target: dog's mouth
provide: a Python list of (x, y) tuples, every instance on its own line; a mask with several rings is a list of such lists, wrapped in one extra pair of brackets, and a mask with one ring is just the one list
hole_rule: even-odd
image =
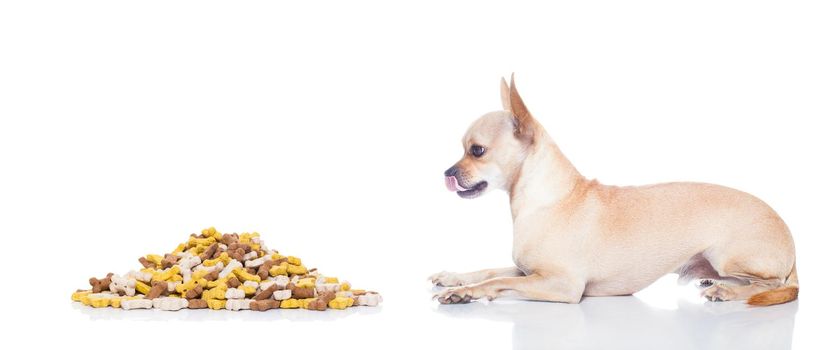
[(447, 176), (445, 180), (447, 189), (451, 191), (455, 191), (460, 197), (465, 198), (473, 198), (478, 196), (485, 190), (488, 185), (486, 181), (481, 181), (468, 188), (461, 185), (458, 181), (456, 176)]

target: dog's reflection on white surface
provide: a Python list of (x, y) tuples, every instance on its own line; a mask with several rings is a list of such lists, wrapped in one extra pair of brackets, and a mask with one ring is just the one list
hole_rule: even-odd
[(799, 302), (760, 308), (750, 307), (742, 302), (732, 302), (697, 304), (680, 301), (676, 310), (666, 310), (651, 306), (633, 296), (617, 297), (598, 297), (586, 298), (579, 304), (568, 304), (520, 301), (499, 301), (486, 304), (479, 302), (461, 305), (438, 305), (438, 312), (451, 317), (476, 318), (513, 323), (513, 344), (515, 349), (558, 348), (621, 349), (787, 349), (791, 347), (795, 316)]

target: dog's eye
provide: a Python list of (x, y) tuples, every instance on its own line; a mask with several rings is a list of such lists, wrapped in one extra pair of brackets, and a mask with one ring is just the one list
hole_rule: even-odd
[(472, 145), (470, 148), (470, 153), (475, 157), (480, 157), (485, 153), (485, 149), (483, 146), (477, 145)]

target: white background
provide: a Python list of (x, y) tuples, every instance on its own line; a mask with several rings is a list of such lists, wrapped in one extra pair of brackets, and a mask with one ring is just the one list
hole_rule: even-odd
[[(598, 348), (825, 348), (830, 321), (831, 149), (829, 120), (833, 115), (833, 22), (830, 2), (712, 1), (599, 1), (541, 6), (516, 2), (420, 3), (408, 5), (351, 2), (287, 4), (150, 1), (128, 4), (112, 1), (30, 1), (0, 3), (0, 229), (5, 237), (2, 321), (9, 344), (144, 348), (155, 343), (183, 344), (204, 341), (216, 346), (345, 347), (533, 348), (543, 346)], [(771, 204), (793, 229), (802, 291), (799, 303), (750, 311), (741, 303), (705, 304), (692, 287), (678, 288), (670, 276), (634, 297), (586, 299), (579, 305), (516, 302), (437, 307), (425, 278), (438, 270), (462, 271), (511, 265), (511, 226), (507, 196), (497, 192), (470, 202), (444, 190), (441, 173), (461, 156), (460, 136), (477, 116), (500, 107), (498, 81), (512, 72), (528, 106), (584, 176), (619, 185), (688, 180), (719, 183), (751, 192)], [(190, 233), (212, 225), (225, 232), (259, 231), (269, 246), (300, 257), (311, 266), (385, 295), (383, 307), (320, 314), (304, 311), (253, 313), (211, 312), (135, 312), (82, 309), (69, 303), (70, 292), (87, 286), (87, 278), (136, 268), (139, 255), (169, 251)]]

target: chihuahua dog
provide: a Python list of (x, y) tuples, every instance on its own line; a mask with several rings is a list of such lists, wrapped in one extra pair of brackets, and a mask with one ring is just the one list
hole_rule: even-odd
[(703, 296), (712, 301), (745, 300), (751, 305), (763, 306), (789, 302), (797, 298), (798, 286), (793, 239), (787, 226), (774, 210), (754, 196), (731, 188), (701, 183), (671, 183), (634, 187), (606, 186), (582, 176), (562, 153), (544, 129), (531, 115), (517, 91), (513, 76), (511, 86), (501, 79), (501, 95), (504, 110), (485, 114), (473, 123), (463, 138), (464, 157), (445, 172), (446, 187), (464, 198), (475, 198), (493, 189), (505, 190), (509, 194), (514, 233), (513, 258), (515, 266), (464, 273), (441, 272), (429, 277), (435, 285), (447, 287), (434, 296), (442, 303), (462, 303), (481, 298), (491, 299), (510, 295), (532, 300), (578, 303), (583, 296), (631, 295), (668, 273), (677, 273), (682, 283), (697, 279), (701, 282)]

